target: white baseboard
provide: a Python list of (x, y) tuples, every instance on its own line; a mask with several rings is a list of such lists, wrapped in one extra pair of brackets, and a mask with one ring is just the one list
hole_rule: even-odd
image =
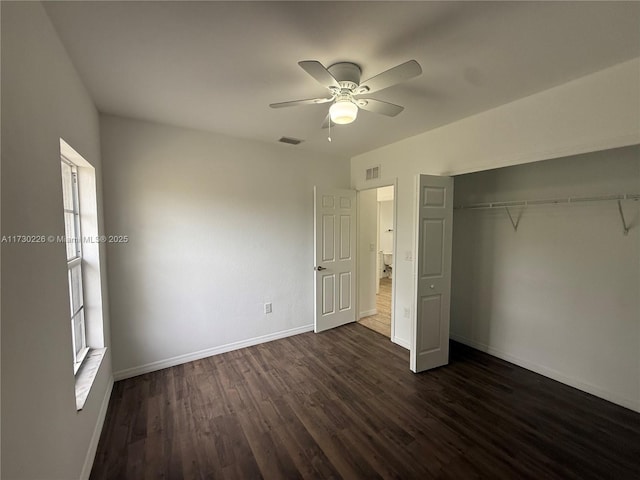
[(90, 476), (91, 471), (95, 458), (99, 441), (104, 423), (114, 383), (114, 378), (111, 377), (101, 405), (95, 427), (90, 441), (89, 446), (83, 467), (81, 471), (80, 480), (88, 480)]
[(392, 342), (408, 350), (410, 350), (410, 342), (407, 341), (396, 336), (395, 335), (392, 339)]
[(377, 309), (370, 309), (372, 310), (363, 311), (359, 313), (359, 319), (377, 314)]
[(219, 354), (287, 337), (313, 331), (313, 325), (311, 324), (258, 337), (231, 343), (178, 356), (114, 372), (114, 380), (117, 381), (125, 379), (197, 360)]
[(640, 399), (635, 401), (621, 396), (617, 394), (593, 385), (567, 376), (562, 373), (555, 370), (533, 362), (514, 356), (503, 351), (482, 343), (464, 337), (450, 332), (451, 339), (492, 355), (529, 370), (588, 393), (616, 404), (640, 413)]

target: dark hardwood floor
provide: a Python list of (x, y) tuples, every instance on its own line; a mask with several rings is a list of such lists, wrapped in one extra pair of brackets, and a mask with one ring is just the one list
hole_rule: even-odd
[(189, 479), (212, 478), (251, 479), (339, 478), (350, 479), (396, 478), (401, 479), (640, 479), (640, 415), (457, 343), (452, 344), (450, 366), (415, 375), (408, 370), (408, 352), (359, 324), (352, 324), (320, 334), (308, 333), (200, 360), (116, 383), (115, 385), (90, 479)]

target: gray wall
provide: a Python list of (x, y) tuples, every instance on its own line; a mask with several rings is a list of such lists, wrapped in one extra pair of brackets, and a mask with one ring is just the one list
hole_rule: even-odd
[[(313, 318), (313, 185), (343, 189), (349, 185), (349, 159), (308, 153), (289, 145), (276, 145), (104, 115), (101, 124), (105, 195), (105, 222), (108, 233), (129, 235), (129, 244), (108, 244), (108, 268), (112, 319), (113, 361), (117, 379), (270, 339), (311, 329)], [(273, 313), (264, 315), (264, 302), (273, 302)]]
[[(630, 408), (640, 410), (640, 202), (623, 201), (626, 220), (633, 226), (628, 236), (624, 236), (616, 201), (594, 203), (528, 207), (523, 211), (517, 233), (513, 229), (504, 209), (478, 210), (455, 210), (454, 227), (451, 337)], [(640, 193), (640, 146), (634, 146), (464, 175), (455, 177), (455, 204), (597, 195), (620, 193)], [(520, 210), (514, 207), (511, 212), (517, 216)]]
[[(57, 479), (66, 480), (88, 477), (112, 381), (109, 349), (103, 362), (83, 410), (76, 413), (65, 245), (60, 243), (16, 244), (2, 243), (2, 291), (2, 372), (2, 479)], [(60, 162), (60, 141), (61, 137), (94, 166), (98, 185), (98, 205), (101, 205), (99, 121), (97, 112), (63, 48), (41, 4), (33, 2), (15, 3), (1, 2), (2, 140), (2, 235), (64, 235)], [(106, 341), (108, 347), (108, 313), (103, 309)], [(102, 288), (103, 303), (107, 302), (106, 288)]]

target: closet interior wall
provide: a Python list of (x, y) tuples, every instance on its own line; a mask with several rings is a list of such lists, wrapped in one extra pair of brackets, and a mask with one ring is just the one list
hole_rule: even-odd
[[(622, 200), (621, 205), (629, 232), (624, 235), (618, 204), (612, 201), (533, 205), (509, 208), (514, 220), (519, 217), (517, 232), (504, 208), (454, 210), (454, 220), (451, 337), (455, 339), (562, 382), (640, 412), (640, 201)], [(457, 176), (455, 180), (455, 206), (522, 200), (598, 196), (616, 194), (636, 194), (640, 192), (640, 145), (614, 149)]]

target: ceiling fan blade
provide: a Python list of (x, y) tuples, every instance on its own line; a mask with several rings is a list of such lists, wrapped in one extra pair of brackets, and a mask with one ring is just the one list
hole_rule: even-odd
[(320, 62), (312, 60), (298, 62), (298, 65), (321, 84), (327, 88), (332, 87), (341, 88), (338, 82), (333, 76)]
[(423, 72), (418, 62), (414, 60), (411, 60), (385, 71), (361, 83), (359, 87), (356, 89), (355, 94), (360, 94), (378, 91), (389, 87), (417, 76)]
[(285, 102), (275, 103), (268, 105), (272, 108), (279, 108), (295, 106), (301, 105), (318, 104), (326, 103), (331, 101), (336, 97), (331, 97), (327, 98), (321, 98), (298, 100)]
[(355, 103), (362, 109), (392, 117), (396, 116), (404, 110), (404, 107), (394, 104), (374, 99), (360, 99)]
[(330, 114), (327, 114), (322, 124), (322, 128), (325, 129), (329, 127), (329, 123), (331, 122), (331, 125), (332, 127), (336, 125), (335, 123), (331, 121)]

